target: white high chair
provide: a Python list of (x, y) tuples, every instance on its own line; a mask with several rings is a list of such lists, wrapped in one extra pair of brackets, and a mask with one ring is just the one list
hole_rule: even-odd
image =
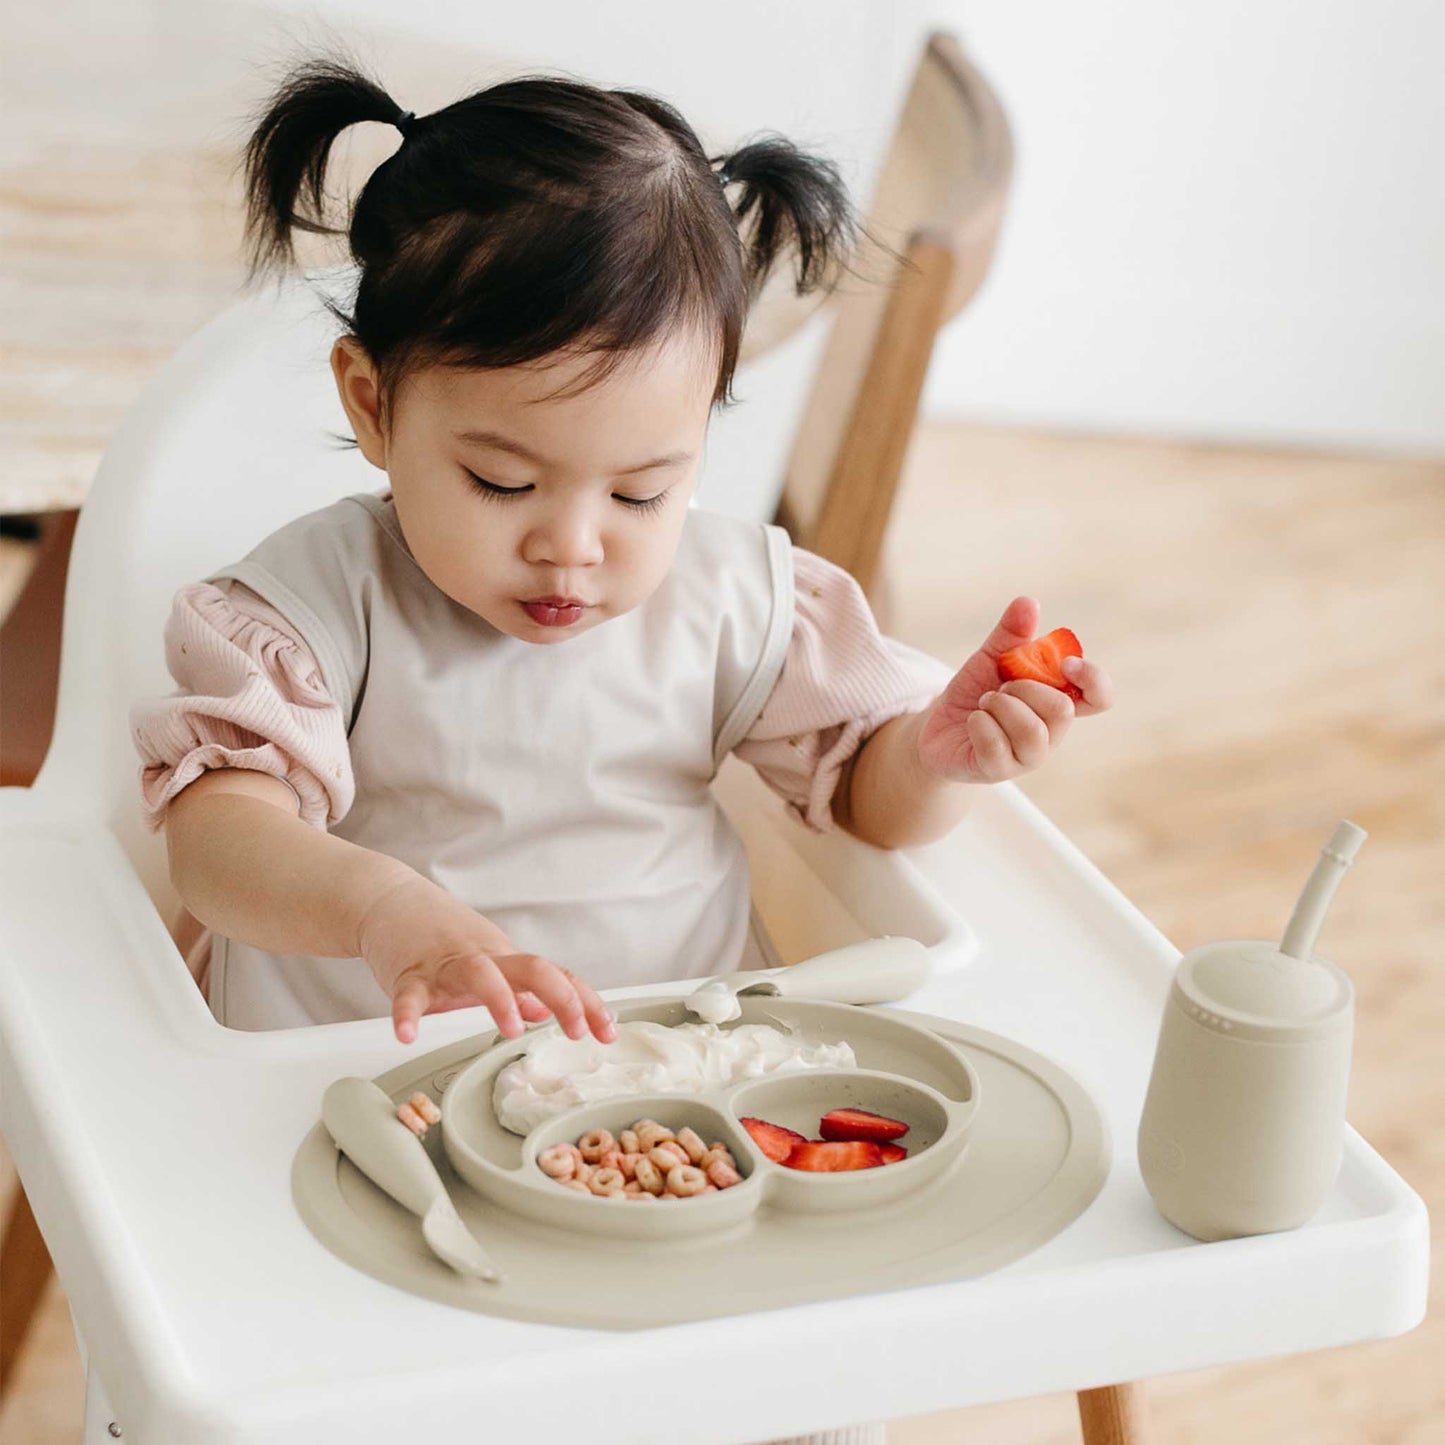
[[(412, 1056), (382, 1018), (260, 1035), (222, 1030), (208, 1012), (161, 920), (174, 904), (160, 842), (141, 827), (125, 710), (133, 698), (169, 687), (158, 639), (174, 587), (237, 555), (288, 517), (381, 480), (356, 453), (328, 450), (325, 435), (346, 425), (325, 362), (334, 327), (303, 286), (241, 303), (198, 334), (166, 365), (109, 449), (83, 516), (71, 567), (58, 730), (35, 788), (0, 791), (0, 1122), (71, 1304), (87, 1367), (86, 1445), (113, 1440), (112, 1421), (134, 1445), (444, 1444), (476, 1434), (543, 1445), (573, 1436), (576, 1405), (630, 1370), (647, 1369), (658, 1434), (600, 1416), (588, 1429), (598, 1444), (672, 1438), (665, 1422), (685, 1410), (696, 1441), (739, 1442), (1063, 1389), (1080, 1390), (1090, 1439), (1134, 1439), (1135, 1399), (1109, 1386), (1150, 1375), (1400, 1333), (1424, 1314), (1427, 1222), (1420, 1199), (1351, 1131), (1333, 1195), (1311, 1225), (1288, 1234), (1199, 1246), (1155, 1214), (1134, 1166), (1133, 1138), (1174, 949), (1012, 784), (979, 790), (972, 814), (950, 840), (904, 855), (882, 853), (841, 834), (818, 838), (778, 821), (779, 808), (744, 768), (725, 769), (720, 790), (748, 840), (760, 912), (788, 961), (869, 933), (914, 932), (946, 966), (907, 1006), (992, 1028), (1054, 1058), (1089, 1088), (1110, 1123), (1116, 1156), (1104, 1192), (1078, 1220), (1034, 1254), (980, 1279), (628, 1334), (533, 1325), (456, 1311), (382, 1285), (331, 1256), (304, 1228), (289, 1199), (290, 1162), (332, 1078), (376, 1074)], [(484, 1009), (424, 1019), (421, 1049), (437, 1048), (487, 1027)], [(708, 1419), (694, 1412), (699, 1368), (748, 1383)], [(868, 1370), (841, 1369), (867, 1340)]]
[[(303, 286), (227, 312), (175, 355), (110, 449), (81, 522), (68, 598), (59, 732), (36, 787), (0, 793), (0, 1121), (69, 1298), (88, 1364), (87, 1445), (101, 1445), (113, 1420), (138, 1445), (450, 1442), (484, 1419), (499, 1439), (570, 1439), (574, 1408), (546, 1384), (566, 1378), (583, 1396), (645, 1360), (659, 1421), (691, 1407), (699, 1359), (750, 1381), (694, 1438), (736, 1442), (1060, 1389), (1090, 1390), (1153, 1374), (1401, 1332), (1424, 1310), (1427, 1224), (1420, 1200), (1352, 1131), (1335, 1192), (1315, 1222), (1289, 1234), (1200, 1246), (1154, 1213), (1134, 1166), (1132, 1143), (1166, 981), (1178, 954), (1011, 784), (980, 790), (974, 812), (951, 839), (905, 856), (780, 824), (743, 768), (723, 788), (756, 856), (759, 907), (786, 960), (870, 933), (914, 931), (946, 962), (982, 946), (967, 968), (944, 970), (907, 1005), (1000, 1031), (1056, 1059), (1091, 1090), (1111, 1124), (1116, 1154), (1105, 1191), (1075, 1223), (1034, 1254), (981, 1279), (627, 1335), (532, 1325), (464, 1313), (387, 1288), (331, 1256), (303, 1227), (288, 1196), (289, 1163), (331, 1079), (375, 1074), (409, 1056), (385, 1018), (255, 1035), (215, 1024), (156, 911), (171, 899), (160, 842), (140, 827), (125, 713), (130, 698), (167, 686), (158, 639), (170, 593), (295, 513), (378, 480), (357, 454), (326, 451), (323, 436), (344, 420), (324, 361), (332, 329)], [(478, 1009), (427, 1018), (421, 1047), (438, 1047), (485, 1027)], [(597, 1421), (591, 1436), (636, 1445), (635, 1423)], [(1100, 1396), (1099, 1432), (1130, 1418), (1113, 1391)], [(838, 1370), (867, 1337), (870, 1369)]]

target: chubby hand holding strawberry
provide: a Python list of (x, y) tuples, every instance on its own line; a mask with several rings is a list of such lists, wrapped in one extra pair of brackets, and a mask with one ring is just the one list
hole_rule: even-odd
[(954, 781), (993, 783), (1011, 779), (1039, 768), (1066, 734), (1074, 717), (1098, 714), (1112, 707), (1113, 685), (1102, 667), (1083, 658), (1077, 639), (1065, 628), (1034, 640), (1040, 616), (1040, 604), (1031, 597), (1014, 598), (985, 642), (967, 661), (925, 713), (918, 737), (918, 757), (927, 772)]

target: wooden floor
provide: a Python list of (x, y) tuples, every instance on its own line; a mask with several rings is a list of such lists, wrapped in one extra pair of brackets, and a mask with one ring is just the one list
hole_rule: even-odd
[[(1114, 711), (1077, 722), (1057, 756), (1021, 786), (1181, 950), (1218, 937), (1275, 937), (1335, 820), (1349, 816), (1371, 835), (1335, 900), (1319, 949), (1350, 972), (1359, 992), (1350, 1122), (1436, 1208), (1445, 1201), (1445, 973), (1445, 465), (934, 427), (917, 443), (892, 551), (899, 600), (894, 631), (950, 660), (962, 660), (1015, 593), (1039, 597), (1045, 628), (1068, 624), (1116, 680)], [(1438, 1445), (1445, 1440), (1445, 1345), (1437, 1242), (1433, 1318), (1403, 1339), (1162, 1379), (1151, 1388), (1158, 1441), (1181, 1445)], [(1079, 1439), (1070, 1395), (896, 1423), (891, 1445), (1050, 1445)]]
[[(1351, 972), (1360, 996), (1350, 1121), (1433, 1206), (1445, 1201), (1445, 986), (1445, 848), (1445, 465), (931, 426), (916, 443), (891, 544), (896, 633), (956, 663), (974, 649), (1011, 596), (1026, 592), (1042, 601), (1044, 628), (1068, 624), (1115, 678), (1118, 705), (1108, 716), (1078, 721), (1058, 755), (1022, 786), (1180, 949), (1220, 937), (1275, 937), (1333, 822), (1347, 815), (1372, 835), (1333, 905), (1319, 950)], [(1158, 1440), (1176, 1445), (1436, 1445), (1445, 1439), (1445, 1326), (1439, 1313), (1406, 1338), (1162, 1379), (1151, 1387)], [(81, 1378), (62, 1295), (54, 1289), (0, 1425), (0, 1445), (69, 1445), (80, 1437)], [(1061, 1445), (1079, 1438), (1072, 1395), (894, 1422), (890, 1445)]]

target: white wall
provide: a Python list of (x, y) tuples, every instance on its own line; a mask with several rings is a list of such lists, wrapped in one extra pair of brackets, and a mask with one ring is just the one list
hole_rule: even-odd
[[(518, 6), (465, 0), (271, 0), (297, 22), (393, 27), (545, 66), (573, 69), (600, 83), (646, 85), (674, 99), (709, 141), (770, 127), (835, 154), (860, 195), (867, 196), (916, 48), (930, 23), (954, 30), (1000, 91), (1016, 134), (1018, 170), (998, 260), (982, 294), (942, 337), (924, 398), (930, 416), (1077, 429), (1436, 454), (1445, 448), (1445, 8), (1428, 0), (875, 0), (735, 0), (727, 7), (659, 1), (534, 0)], [(764, 475), (778, 459), (747, 454), (740, 437), (754, 425), (786, 433), (796, 406), (779, 401), (768, 421), (765, 394), (726, 420), (740, 450), (725, 472)]]
[(942, 337), (924, 402), (932, 415), (1074, 428), (1438, 453), (1445, 445), (1445, 6), (1415, 0), (932, 0), (931, 17), (956, 33), (1001, 93), (1019, 145), (1016, 186), (996, 268), (980, 297)]

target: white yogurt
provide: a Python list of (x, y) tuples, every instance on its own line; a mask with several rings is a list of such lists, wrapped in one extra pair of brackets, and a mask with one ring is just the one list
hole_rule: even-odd
[(715, 981), (701, 987), (685, 1000), (687, 1008), (705, 1022), (713, 1024), (728, 1022), (741, 1016), (742, 1008), (735, 991), (719, 981)]
[(603, 1044), (590, 1034), (573, 1041), (559, 1030), (540, 1033), (527, 1052), (499, 1071), (493, 1097), (497, 1119), (507, 1131), (524, 1135), (546, 1120), (575, 1107), (633, 1094), (668, 1093), (691, 1094), (724, 1088), (750, 1078), (809, 1069), (857, 1067), (856, 1055), (848, 1043), (809, 1043), (800, 1036), (763, 1024), (740, 1025), (726, 1031), (711, 1023), (686, 1023), (671, 1027), (648, 1021), (630, 1021), (618, 1025), (616, 1042)]

